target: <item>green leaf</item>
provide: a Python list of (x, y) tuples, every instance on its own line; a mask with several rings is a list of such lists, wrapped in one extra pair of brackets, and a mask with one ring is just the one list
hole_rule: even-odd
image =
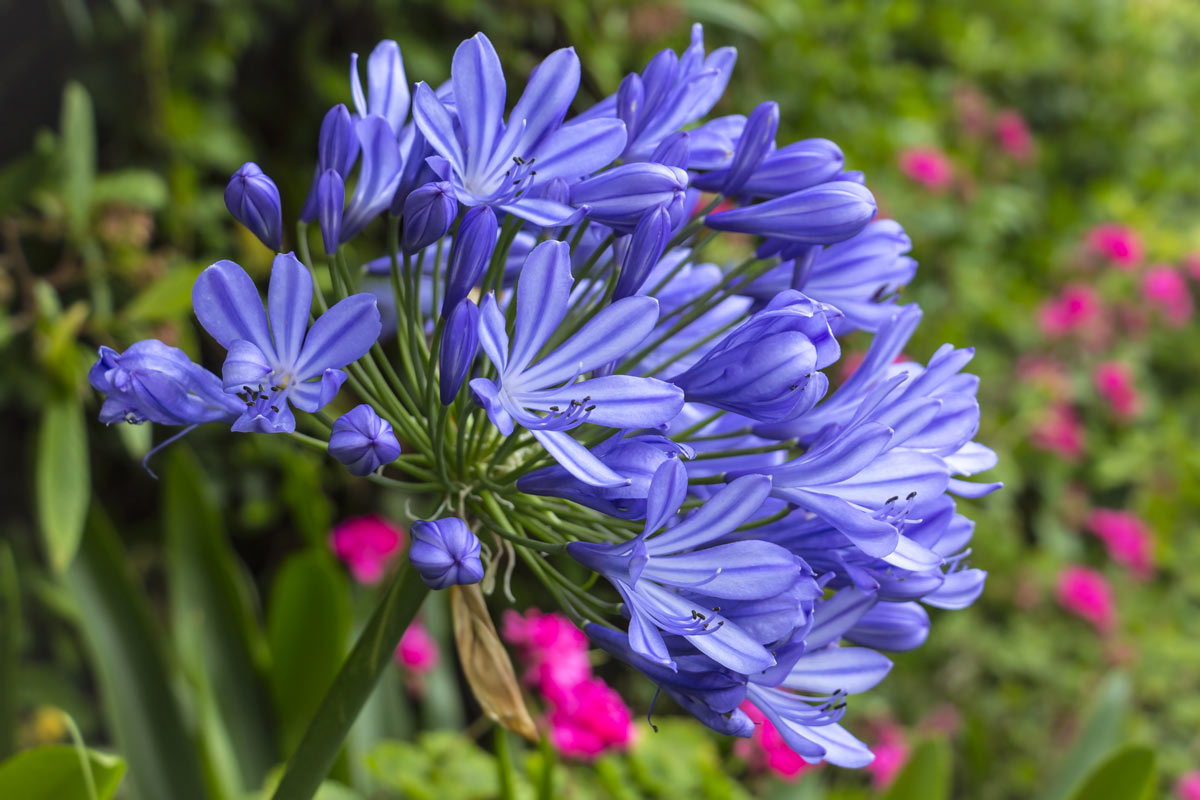
[(156, 212), (166, 206), (169, 194), (164, 177), (150, 170), (134, 168), (103, 174), (96, 178), (92, 190), (92, 202), (96, 205), (115, 203)]
[(885, 800), (945, 800), (950, 797), (951, 779), (951, 762), (949, 746), (944, 739), (931, 739), (920, 743), (915, 749), (906, 764), (884, 796)]
[(51, 400), (45, 409), (39, 429), (35, 477), (38, 517), (46, 554), (52, 570), (60, 574), (68, 568), (77, 551), (83, 530), (90, 494), (87, 438), (81, 405), (75, 397), (61, 396)]
[(127, 558), (112, 528), (97, 507), (92, 509), (79, 552), (65, 579), (75, 602), (82, 634), (96, 672), (108, 719), (120, 751), (127, 755), (130, 767), (129, 796), (143, 800), (205, 800), (206, 790), (200, 762), (170, 683), (167, 661), (162, 649), (162, 635), (155, 625), (145, 592), (127, 572)]
[(432, 731), (422, 735), (417, 743), (394, 741), (381, 741), (366, 758), (369, 768), (383, 786), (414, 800), (441, 800), (448, 797), (457, 800), (482, 800), (496, 797), (498, 789), (497, 771), (494, 758), (461, 733), (445, 731)]
[(1096, 692), (1093, 702), (1085, 717), (1078, 735), (1043, 795), (1041, 800), (1065, 800), (1093, 767), (1117, 745), (1130, 701), (1131, 689), (1128, 677), (1121, 672), (1114, 672), (1105, 678)]
[(271, 590), (267, 617), (268, 639), (271, 653), (270, 688), (280, 719), (284, 753), (292, 753), (342, 663), (351, 625), (351, 610), (348, 587), (344, 576), (328, 554), (314, 548), (295, 555), (286, 561), (276, 577)]
[(95, 123), (91, 98), (86, 89), (78, 82), (70, 81), (64, 88), (60, 127), (61, 189), (71, 232), (78, 237), (85, 228), (89, 218), (96, 167)]
[(32, 152), (15, 159), (0, 169), (0, 214), (9, 214), (22, 206), (35, 188), (39, 186), (47, 174), (48, 160), (42, 153)]
[(0, 540), (0, 758), (8, 756), (14, 749), (14, 734), (17, 726), (16, 711), (17, 707), (16, 694), (18, 685), (18, 655), (21, 625), (20, 595), (15, 561), (10, 545)]
[(1156, 787), (1155, 754), (1149, 747), (1130, 745), (1119, 750), (1100, 764), (1072, 796), (1072, 800), (1150, 800)]
[[(89, 794), (79, 755), (73, 746), (55, 745), (24, 751), (0, 764), (0, 797), (24, 800), (88, 800)], [(86, 753), (96, 793), (96, 800), (108, 800), (114, 796), (126, 769), (126, 764), (121, 758), (88, 749)]]
[(207, 741), (228, 747), (235, 761), (236, 789), (240, 793), (259, 785), (276, 760), (270, 703), (254, 653), (265, 653), (266, 644), (241, 581), (234, 556), (225, 539), (218, 506), (206, 490), (209, 481), (188, 449), (178, 446), (172, 452), (163, 476), (165, 546), (171, 601), (171, 625), (185, 668), (211, 699), (211, 715), (202, 715)]
[(191, 291), (196, 279), (202, 270), (200, 266), (177, 266), (168, 270), (165, 276), (151, 284), (131, 301), (121, 312), (122, 320), (128, 323), (144, 323), (176, 320), (191, 310)]

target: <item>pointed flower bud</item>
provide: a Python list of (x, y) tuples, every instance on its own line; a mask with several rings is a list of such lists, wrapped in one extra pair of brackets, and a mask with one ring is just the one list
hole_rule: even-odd
[(450, 314), (439, 354), (439, 382), (440, 398), (443, 405), (450, 405), (456, 397), (470, 369), (478, 350), (479, 339), (478, 335), (479, 317), (478, 307), (468, 298), (463, 298)]
[(401, 242), (401, 246), (405, 253), (414, 254), (436, 241), (447, 233), (457, 213), (457, 203), (452, 185), (448, 182), (440, 181), (428, 183), (411, 192), (404, 201), (403, 208), (404, 225)]
[(466, 213), (455, 237), (447, 270), (446, 291), (441, 310), (442, 316), (446, 315), (464, 299), (483, 276), (497, 242), (499, 233), (496, 215), (489, 206), (481, 205), (472, 208)]
[(873, 195), (862, 185), (846, 181), (833, 181), (759, 203), (708, 215), (704, 223), (711, 229), (776, 237), (786, 240), (811, 244), (828, 244), (846, 239), (859, 232), (875, 216), (877, 209)]
[(638, 223), (625, 251), (613, 297), (614, 301), (635, 294), (662, 256), (670, 238), (672, 226), (670, 215), (666, 208), (660, 206), (647, 213)]
[(779, 106), (773, 102), (763, 102), (749, 116), (742, 134), (737, 144), (731, 164), (722, 187), (722, 192), (727, 195), (738, 194), (772, 147), (779, 122)]
[(325, 253), (330, 256), (337, 251), (343, 218), (345, 196), (343, 179), (334, 169), (328, 169), (318, 178), (316, 193), (318, 217)]
[(645, 212), (657, 206), (670, 204), (680, 198), (688, 188), (688, 173), (681, 169), (644, 161), (617, 166), (574, 185), (571, 192), (572, 205), (587, 207), (589, 219), (602, 224), (627, 229), (633, 227)]
[(478, 583), (483, 577), (483, 569), (480, 557), (481, 544), (476, 536), (461, 519), (453, 517), (432, 521), (416, 520), (410, 528), (412, 542), (409, 551), (409, 560), (427, 586), (434, 589), (442, 589), (452, 586)]
[(322, 174), (327, 170), (333, 169), (345, 180), (350, 174), (360, 151), (360, 143), (355, 131), (354, 121), (345, 105), (340, 104), (331, 108), (326, 114), (321, 125), (318, 141), (318, 161), (309, 195), (301, 211), (300, 220), (309, 224), (318, 217), (316, 191), (316, 184)]
[(690, 134), (685, 131), (679, 131), (665, 138), (656, 149), (651, 157), (650, 161), (676, 168), (687, 169), (690, 155)]
[(254, 162), (247, 162), (231, 177), (224, 194), (226, 207), (234, 217), (268, 247), (278, 252), (282, 246), (282, 212), (279, 192), (274, 182)]
[(330, 454), (345, 465), (351, 473), (357, 476), (368, 475), (383, 465), (394, 461), (400, 454), (401, 448), (390, 424), (384, 420), (367, 404), (362, 404), (349, 411), (334, 423), (328, 446)]

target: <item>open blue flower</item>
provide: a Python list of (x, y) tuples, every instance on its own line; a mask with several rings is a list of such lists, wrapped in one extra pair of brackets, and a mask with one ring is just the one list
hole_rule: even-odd
[(225, 391), (240, 397), (245, 407), (232, 429), (241, 432), (292, 432), (296, 423), (290, 405), (311, 413), (320, 410), (331, 400), (347, 377), (341, 368), (363, 356), (377, 339), (381, 325), (376, 300), (371, 294), (356, 294), (337, 303), (308, 327), (314, 287), (310, 273), (291, 253), (276, 255), (272, 269), (267, 302), (270, 317), (251, 278), (238, 264), (223, 259), (202, 271), (193, 288), (193, 309), (203, 328), (228, 351), (221, 374)]
[(530, 430), (546, 450), (575, 477), (593, 486), (618, 486), (629, 481), (609, 468), (567, 432), (585, 422), (616, 428), (650, 428), (670, 422), (683, 405), (683, 391), (661, 380), (625, 375), (608, 375), (579, 381), (579, 377), (627, 354), (645, 338), (658, 319), (658, 302), (651, 297), (625, 297), (600, 311), (576, 333), (534, 363), (536, 357), (567, 314), (572, 284), (568, 244), (550, 241), (538, 245), (527, 257), (517, 289), (514, 337), (510, 346), (503, 313), (491, 293), (484, 299), (481, 310), (480, 344), (500, 375), (495, 380), (476, 378), (469, 385), (495, 425), (507, 436), (513, 432), (515, 422)]
[(505, 123), (506, 85), (498, 56), (489, 40), (481, 33), (463, 42), (454, 54), (451, 75), (453, 110), (427, 84), (417, 83), (413, 107), (414, 120), (430, 146), (444, 160), (434, 169), (453, 184), (459, 201), (469, 206), (490, 205), (542, 226), (561, 225), (576, 215), (574, 210), (560, 202), (531, 195), (530, 190), (557, 177), (575, 181), (611, 163), (624, 150), (626, 126), (618, 119), (600, 118), (562, 124), (580, 83), (580, 64), (572, 48), (554, 51), (532, 72), (524, 92)]

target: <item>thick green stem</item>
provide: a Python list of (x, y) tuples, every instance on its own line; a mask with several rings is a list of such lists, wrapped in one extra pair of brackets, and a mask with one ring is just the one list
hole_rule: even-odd
[(406, 563), (395, 574), (382, 598), (329, 689), (296, 750), (288, 760), (282, 779), (272, 796), (272, 800), (311, 800), (337, 756), (352, 725), (372, 692), (382, 673), (392, 659), (395, 648), (417, 612), (428, 590), (413, 569)]

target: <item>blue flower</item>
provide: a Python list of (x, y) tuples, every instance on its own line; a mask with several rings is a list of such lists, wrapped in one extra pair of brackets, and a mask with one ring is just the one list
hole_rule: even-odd
[(353, 100), (360, 118), (364, 119), (372, 115), (384, 118), (395, 135), (399, 135), (409, 110), (410, 94), (399, 45), (393, 40), (381, 40), (369, 56), (367, 65), (368, 89), (364, 96), (358, 65), (358, 53), (351, 54), (350, 76)]
[(448, 182), (437, 181), (425, 184), (409, 193), (404, 201), (402, 213), (404, 225), (401, 241), (402, 250), (410, 254), (417, 253), (445, 236), (453, 223), (458, 211), (458, 206), (452, 187)]
[(96, 390), (106, 394), (100, 413), (100, 421), (105, 423), (128, 422), (136, 424), (147, 421), (162, 425), (181, 426), (220, 421), (231, 422), (241, 415), (245, 403), (225, 393), (219, 377), (192, 362), (183, 351), (152, 339), (137, 342), (121, 353), (107, 347), (100, 347), (99, 357), (88, 373), (89, 382)]
[(310, 413), (321, 409), (332, 399), (347, 376), (340, 369), (365, 354), (380, 334), (380, 316), (373, 295), (357, 294), (340, 301), (308, 327), (314, 285), (307, 269), (290, 253), (275, 256), (268, 294), (270, 321), (254, 283), (241, 267), (230, 261), (219, 261), (201, 272), (193, 289), (193, 305), (197, 318), (208, 333), (229, 351), (221, 373), (225, 390), (240, 397), (244, 407), (232, 430), (244, 432), (290, 432), (296, 428), (290, 404)]
[(858, 233), (875, 215), (877, 210), (873, 195), (860, 184), (847, 181), (832, 181), (750, 205), (710, 214), (705, 218), (705, 224), (715, 230), (754, 234), (807, 244), (828, 244), (846, 239)]
[(534, 359), (567, 315), (572, 281), (567, 243), (551, 241), (538, 245), (526, 260), (517, 289), (514, 333), (511, 348), (503, 314), (490, 293), (481, 307), (480, 342), (499, 375), (496, 380), (477, 378), (469, 384), (495, 426), (509, 436), (517, 422), (529, 430), (548, 452), (575, 477), (594, 486), (624, 486), (628, 481), (610, 469), (566, 431), (585, 423), (617, 428), (645, 428), (665, 424), (677, 414), (683, 403), (682, 390), (660, 380), (624, 375), (608, 375), (579, 381), (580, 376), (623, 356), (640, 343), (657, 321), (658, 302), (648, 297), (630, 297), (614, 302), (594, 316), (581, 329), (534, 364)]
[(438, 174), (453, 184), (459, 200), (467, 206), (489, 205), (542, 226), (561, 225), (575, 217), (573, 210), (555, 201), (531, 197), (531, 189), (554, 178), (578, 179), (612, 162), (625, 146), (625, 126), (617, 119), (592, 119), (562, 124), (579, 85), (580, 65), (573, 49), (555, 50), (532, 72), (524, 92), (505, 123), (503, 117), (507, 92), (499, 59), (490, 41), (481, 33), (462, 43), (453, 56), (451, 79), (454, 113), (425, 83), (417, 83), (413, 118), (432, 149), (444, 159)]
[(454, 239), (447, 268), (445, 294), (440, 312), (444, 317), (465, 298), (482, 278), (495, 248), (499, 234), (497, 218), (488, 206), (475, 206), (464, 215)]
[(329, 454), (346, 465), (351, 474), (364, 476), (393, 461), (400, 455), (401, 448), (390, 424), (384, 420), (367, 404), (361, 404), (339, 418), (332, 427), (328, 445)]
[(478, 352), (479, 340), (479, 309), (469, 298), (463, 298), (455, 307), (448, 319), (439, 354), (439, 396), (443, 405), (450, 405), (457, 396)]
[(282, 245), (282, 212), (279, 192), (274, 182), (254, 162), (246, 162), (231, 178), (224, 192), (225, 204), (230, 213), (268, 247), (278, 251)]
[(464, 585), (478, 583), (483, 577), (484, 572), (480, 558), (481, 544), (476, 536), (460, 518), (448, 517), (434, 521), (416, 520), (410, 528), (412, 540), (408, 553), (409, 560), (425, 584), (433, 589), (443, 589), (453, 585)]
[(731, 601), (740, 613), (751, 610), (736, 604), (775, 598), (792, 590), (805, 576), (806, 566), (790, 553), (773, 543), (752, 540), (713, 544), (755, 515), (770, 492), (770, 479), (750, 475), (734, 481), (707, 501), (698, 511), (675, 526), (661, 530), (673, 518), (687, 492), (687, 472), (677, 458), (663, 463), (651, 481), (643, 533), (625, 544), (568, 543), (570, 556), (602, 575), (618, 590), (630, 614), (630, 644), (637, 654), (667, 667), (674, 663), (662, 634), (683, 635), (696, 649), (726, 668), (746, 674), (758, 672), (776, 664), (769, 650), (720, 605), (712, 605), (707, 601)]

